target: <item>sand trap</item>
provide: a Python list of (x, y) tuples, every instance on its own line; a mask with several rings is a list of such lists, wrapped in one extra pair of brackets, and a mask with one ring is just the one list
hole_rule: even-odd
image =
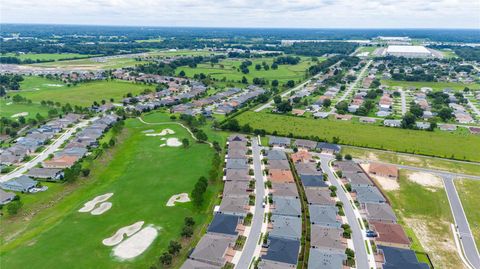
[(167, 145), (165, 144), (161, 144), (160, 147), (165, 147)]
[(102, 243), (107, 246), (113, 246), (119, 244), (124, 238), (124, 233), (128, 237), (134, 234), (139, 231), (142, 227), (144, 223), (144, 221), (139, 221), (131, 225), (120, 228), (114, 235), (110, 237), (103, 240)]
[(166, 138), (161, 138), (162, 141), (166, 140)]
[(21, 112), (16, 114), (15, 114), (10, 117), (12, 118), (16, 118), (22, 116), (28, 116), (29, 113), (27, 112)]
[(107, 211), (112, 207), (112, 203), (108, 202), (102, 202), (99, 207), (96, 208), (90, 212), (93, 215), (100, 215)]
[(164, 136), (170, 134), (175, 134), (175, 132), (173, 130), (169, 129), (165, 129), (163, 130), (159, 133), (147, 133), (146, 136)]
[(44, 84), (45, 86), (54, 87), (62, 87), (65, 85), (59, 84)]
[(108, 193), (98, 196), (84, 204), (84, 205), (80, 210), (79, 208), (78, 212), (89, 212), (94, 209), (97, 204), (100, 203), (107, 201), (113, 194), (114, 193)]
[(152, 129), (148, 129), (150, 130), (145, 130), (141, 132), (143, 133), (151, 133), (155, 131)]
[(5, 104), (7, 105), (7, 106), (12, 104), (12, 102), (9, 102)]
[(174, 195), (168, 200), (168, 201), (166, 205), (170, 207), (175, 205), (175, 202), (185, 203), (186, 202), (190, 202), (190, 200), (187, 193), (182, 193)]
[(419, 184), (426, 187), (441, 188), (443, 187), (443, 183), (441, 178), (435, 175), (429, 173), (423, 172), (416, 172), (408, 175), (409, 180)]
[(113, 249), (113, 254), (118, 257), (122, 259), (130, 259), (135, 257), (141, 254), (148, 248), (158, 235), (158, 231), (153, 227), (146, 227), (129, 238), (124, 241)]
[(166, 142), (166, 145), (172, 147), (178, 147), (182, 145), (182, 142), (177, 139), (179, 138), (168, 138)]

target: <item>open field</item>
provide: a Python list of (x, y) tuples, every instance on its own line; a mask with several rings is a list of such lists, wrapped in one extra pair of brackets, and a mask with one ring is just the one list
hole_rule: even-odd
[(473, 180), (469, 179), (463, 179), (461, 180), (455, 180), (454, 182), (468, 221), (477, 246), (478, 248), (480, 245), (480, 211), (478, 207), (480, 199), (480, 181)]
[(44, 117), (47, 117), (49, 108), (35, 103), (30, 104), (24, 103), (12, 103), (11, 100), (6, 99), (2, 98), (0, 101), (0, 117), (5, 117), (13, 119), (11, 116), (20, 113), (27, 112), (28, 114), (27, 116), (23, 116), (27, 119), (30, 118), (35, 118), (36, 114), (39, 113)]
[(443, 187), (434, 189), (425, 187), (409, 180), (408, 176), (410, 172), (401, 169), (399, 178), (400, 188), (399, 190), (385, 192), (395, 212), (399, 222), (404, 228), (407, 234), (412, 239), (412, 244), (411, 248), (416, 251), (424, 251), (428, 253), (432, 261), (435, 268), (463, 268), (463, 265), (457, 253), (450, 225), (453, 221), (447, 197)]
[(88, 70), (109, 69), (113, 69), (127, 67), (131, 67), (139, 64), (146, 63), (141, 61), (137, 61), (133, 58), (125, 57), (116, 58), (108, 59), (103, 62), (96, 62), (89, 58), (83, 59), (71, 60), (52, 62), (40, 63), (32, 64), (29, 66), (37, 67), (60, 68), (65, 69), (76, 70)]
[(325, 139), (331, 142), (334, 137), (338, 137), (341, 144), (390, 150), (394, 151), (411, 153), (442, 157), (454, 157), (461, 160), (480, 161), (480, 136), (471, 135), (466, 133), (450, 133), (438, 131), (430, 132), (378, 126), (372, 126), (348, 121), (326, 120), (321, 120), (268, 113), (259, 113), (248, 111), (236, 117), (241, 126), (248, 123), (253, 129), (263, 129), (270, 133), (276, 132), (280, 135), (287, 136), (291, 134), (304, 137), (318, 137), (321, 139)]
[(221, 54), (221, 53), (209, 51), (207, 50), (155, 50), (148, 53), (149, 56), (170, 56), (168, 57), (177, 56), (203, 56), (216, 55)]
[(475, 175), (480, 175), (480, 163), (469, 163), (452, 161), (447, 159), (442, 159), (416, 155), (417, 156), (410, 155), (406, 155), (393, 152), (360, 148), (346, 146), (342, 146), (342, 154), (350, 154), (355, 158), (364, 159), (372, 161), (380, 161), (395, 164), (407, 165), (425, 168), (442, 170), (457, 173), (461, 173)]
[(312, 63), (310, 58), (302, 57), (302, 61), (296, 65), (279, 65), (277, 70), (270, 69), (268, 70), (260, 69), (262, 70), (256, 70), (254, 65), (264, 62), (271, 66), (274, 58), (264, 58), (248, 59), (252, 61), (252, 65), (248, 67), (250, 72), (247, 74), (243, 74), (238, 68), (245, 59), (227, 59), (222, 61), (218, 64), (214, 64), (213, 67), (209, 64), (200, 64), (195, 68), (191, 68), (187, 66), (177, 67), (177, 74), (183, 70), (186, 74), (187, 77), (192, 77), (196, 74), (203, 73), (219, 80), (225, 78), (227, 82), (240, 82), (244, 75), (251, 84), (253, 78), (257, 77), (266, 79), (270, 82), (276, 78), (281, 84), (293, 79), (296, 83), (305, 78), (305, 71)]
[[(3, 221), (2, 226), (1, 266), (7, 268), (146, 268), (156, 262), (171, 240), (179, 240), (184, 217), (193, 216), (199, 228), (211, 218), (209, 203), (198, 209), (190, 203), (182, 203), (167, 208), (166, 203), (172, 195), (185, 192), (190, 193), (199, 176), (207, 176), (213, 151), (207, 144), (194, 143), (186, 130), (177, 125), (145, 125), (137, 119), (126, 120), (125, 129), (112, 153), (107, 157), (112, 159), (106, 162), (93, 162), (91, 176), (71, 194), (57, 201), (48, 201), (49, 207), (33, 215), (21, 216)], [(157, 228), (159, 235), (145, 252), (134, 259), (121, 261), (112, 255), (112, 247), (103, 246), (102, 240), (113, 235), (119, 228), (142, 220)], [(108, 200), (114, 205), (105, 213), (98, 216), (77, 212), (86, 202), (99, 195), (111, 192), (115, 194)], [(159, 147), (163, 142), (160, 137), (146, 137), (142, 131), (153, 129), (157, 133), (168, 127), (176, 132), (171, 137), (190, 139), (190, 147), (186, 149), (182, 147)], [(169, 117), (158, 113), (144, 117), (147, 122), (167, 121)], [(208, 203), (220, 189), (219, 184), (209, 186), (206, 199)]]
[(43, 100), (49, 100), (62, 103), (62, 104), (69, 103), (72, 105), (89, 106), (95, 101), (99, 102), (103, 99), (107, 101), (113, 98), (115, 102), (119, 101), (128, 93), (132, 93), (133, 95), (137, 95), (146, 89), (152, 89), (152, 86), (141, 84), (136, 84), (131, 82), (118, 80), (104, 81), (93, 81), (70, 86), (56, 80), (52, 80), (36, 77), (26, 77), (24, 81), (21, 82), (21, 88), (22, 90), (17, 93), (35, 102), (39, 102)]
[(17, 55), (13, 53), (5, 53), (7, 54), (3, 54), (0, 56), (14, 57), (18, 58), (23, 61), (24, 60), (30, 60), (37, 61), (35, 60), (48, 61), (57, 61), (65, 59), (80, 58), (86, 58), (96, 56), (94, 55), (90, 55), (74, 53), (43, 53), (35, 54), (37, 53), (19, 54)]
[(476, 83), (468, 84), (463, 83), (445, 82), (421, 82), (405, 81), (385, 80), (381, 80), (381, 83), (390, 86), (400, 86), (404, 88), (407, 88), (412, 86), (420, 89), (422, 87), (429, 87), (433, 89), (434, 90), (440, 91), (446, 88), (450, 88), (454, 90), (464, 91), (462, 90), (466, 87), (467, 87), (471, 89), (480, 89), (480, 84)]

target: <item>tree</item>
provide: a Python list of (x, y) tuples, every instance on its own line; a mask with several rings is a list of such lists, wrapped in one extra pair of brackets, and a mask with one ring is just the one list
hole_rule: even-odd
[(278, 87), (279, 83), (279, 81), (275, 79), (275, 81), (274, 79), (271, 83), (272, 87)]
[(81, 172), (83, 177), (87, 177), (90, 173), (90, 169), (86, 168), (82, 169)]
[(352, 160), (352, 156), (349, 154), (347, 154), (344, 156), (345, 160)]
[(444, 121), (448, 121), (451, 117), (452, 119), (452, 116), (453, 110), (449, 108), (443, 108), (438, 112), (438, 116)]
[(164, 265), (170, 265), (172, 262), (173, 257), (170, 253), (166, 252), (165, 252), (160, 256), (159, 261)]
[(329, 99), (325, 99), (322, 104), (322, 106), (326, 108), (330, 107), (331, 103), (331, 100)]
[(183, 138), (182, 140), (182, 144), (184, 148), (187, 148), (189, 145), (189, 140), (187, 138)]
[(115, 141), (112, 137), (109, 141), (109, 146), (112, 147), (115, 145)]
[(335, 158), (337, 161), (341, 161), (343, 158), (342, 154), (338, 153), (336, 155), (335, 153)]
[(262, 66), (260, 64), (256, 64), (255, 67), (256, 70), (261, 70)]
[(415, 124), (416, 118), (411, 112), (407, 112), (402, 119), (401, 123), (401, 127), (405, 129), (411, 129), (413, 128)]
[(193, 234), (193, 227), (191, 226), (184, 226), (182, 229), (181, 236), (183, 237), (190, 238)]
[(292, 111), (292, 107), (289, 101), (285, 100), (287, 101), (282, 101), (281, 103), (277, 104), (277, 110), (282, 113), (284, 113)]
[(286, 86), (290, 88), (294, 87), (295, 86), (295, 82), (293, 80), (289, 80), (289, 82), (288, 80)]
[(246, 133), (250, 133), (252, 130), (251, 126), (247, 123), (248, 124), (243, 125), (241, 129), (242, 131), (242, 132)]
[(195, 222), (193, 218), (191, 217), (185, 217), (184, 220), (184, 224), (187, 226), (191, 226), (195, 225)]
[(7, 205), (7, 211), (9, 214), (10, 215), (16, 215), (20, 209), (23, 205), (23, 204), (20, 200), (17, 200), (13, 201), (8, 204)]
[(182, 69), (179, 73), (180, 78), (181, 77), (184, 77), (186, 75), (184, 71)]
[(244, 84), (248, 84), (248, 81), (246, 77), (244, 76), (243, 75), (241, 83), (242, 82)]
[(195, 132), (195, 135), (199, 141), (204, 142), (202, 141), (207, 141), (208, 139), (208, 138), (204, 131), (199, 129)]
[(225, 128), (231, 131), (232, 131), (236, 132), (240, 130), (240, 126), (237, 119), (231, 119), (226, 123)]
[(170, 241), (168, 248), (168, 252), (172, 255), (177, 255), (180, 251), (182, 247), (180, 243), (172, 240), (173, 241)]

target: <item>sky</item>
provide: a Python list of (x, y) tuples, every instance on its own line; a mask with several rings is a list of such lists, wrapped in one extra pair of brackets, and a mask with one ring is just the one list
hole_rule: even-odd
[(0, 5), (0, 23), (37, 23), (60, 24), (117, 25), (152, 26), (187, 26), (210, 27), (261, 27), (284, 28), (476, 28), (480, 28), (480, 0), (371, 0), (367, 1), (355, 0), (202, 0), (41, 0), (1, 0)]

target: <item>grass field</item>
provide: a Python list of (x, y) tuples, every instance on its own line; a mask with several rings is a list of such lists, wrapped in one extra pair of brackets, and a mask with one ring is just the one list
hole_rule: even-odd
[(187, 66), (177, 67), (177, 74), (182, 71), (185, 71), (187, 77), (192, 77), (196, 74), (203, 73), (219, 80), (224, 78), (229, 82), (233, 81), (237, 82), (241, 80), (244, 75), (250, 84), (255, 77), (267, 79), (270, 82), (276, 78), (281, 84), (293, 79), (296, 83), (305, 78), (305, 71), (312, 63), (309, 58), (302, 57), (302, 61), (296, 65), (279, 65), (277, 70), (270, 69), (268, 70), (260, 69), (262, 70), (256, 70), (254, 65), (260, 64), (264, 61), (269, 65), (271, 65), (274, 58), (264, 58), (250, 59), (252, 64), (249, 68), (249, 74), (243, 74), (238, 68), (244, 60), (237, 59), (227, 59), (222, 61), (218, 64), (211, 66), (211, 64), (200, 64), (195, 68), (191, 68)]
[(460, 180), (455, 180), (454, 182), (463, 207), (475, 240), (477, 247), (480, 247), (480, 211), (478, 206), (480, 199), (480, 181), (468, 179), (464, 179)]
[(31, 66), (38, 67), (62, 68), (76, 70), (74, 69), (83, 70), (113, 69), (127, 67), (131, 67), (139, 64), (146, 63), (141, 61), (137, 61), (133, 58), (123, 57), (119, 58), (115, 58), (109, 59), (104, 62), (96, 62), (88, 58), (86, 59), (69, 60), (63, 61), (51, 62), (31, 64)]
[[(210, 207), (207, 202), (203, 208), (197, 209), (190, 203), (178, 204), (172, 208), (164, 205), (172, 195), (184, 192), (190, 193), (199, 176), (207, 176), (213, 150), (206, 144), (194, 143), (187, 131), (177, 125), (146, 125), (135, 119), (126, 120), (125, 128), (112, 154), (108, 154), (109, 161), (92, 162), (92, 172), (90, 178), (73, 192), (58, 201), (39, 197), (37, 202), (48, 202), (48, 206), (33, 215), (22, 215), (16, 218), (3, 220), (2, 227), (1, 268), (147, 268), (156, 262), (171, 240), (178, 240), (183, 224), (184, 217), (193, 216), (199, 228), (211, 218)], [(101, 240), (110, 236), (119, 228), (140, 220), (159, 228), (159, 235), (147, 251), (132, 260), (120, 261), (112, 256), (112, 248), (103, 245)], [(109, 201), (113, 203), (112, 208), (101, 216), (95, 216), (77, 212), (84, 203), (96, 196), (108, 192), (115, 193)], [(146, 137), (142, 131), (152, 129), (156, 132), (168, 127), (176, 132), (172, 137), (191, 139), (188, 149), (181, 148), (160, 147), (160, 137)], [(168, 115), (156, 113), (144, 117), (147, 122), (168, 121)], [(209, 186), (206, 202), (211, 200), (219, 190), (221, 183)]]
[(30, 104), (16, 103), (12, 103), (10, 100), (2, 98), (1, 100), (0, 98), (0, 117), (4, 117), (11, 118), (11, 116), (16, 114), (19, 113), (28, 112), (28, 116), (24, 116), (26, 119), (31, 118), (35, 118), (36, 114), (39, 113), (43, 116), (45, 117), (49, 114), (48, 113), (49, 108), (35, 103)]
[(8, 54), (3, 54), (0, 56), (16, 57), (20, 59), (21, 60), (27, 60), (27, 59), (35, 61), (37, 60), (48, 61), (57, 61), (65, 59), (80, 58), (86, 58), (95, 56), (96, 55), (91, 55), (72, 53), (46, 53), (34, 54), (36, 53), (21, 54), (17, 55), (13, 53), (6, 53)]
[(459, 90), (463, 91), (464, 88), (467, 87), (471, 89), (471, 90), (476, 89), (480, 89), (480, 84), (478, 83), (467, 84), (463, 83), (445, 82), (415, 82), (405, 81), (385, 80), (381, 80), (381, 83), (390, 86), (400, 86), (404, 88), (406, 88), (412, 86), (420, 89), (422, 87), (429, 87), (435, 90), (441, 91), (445, 88), (450, 88), (455, 90)]
[(68, 86), (56, 80), (50, 80), (38, 77), (26, 77), (25, 79), (21, 84), (21, 88), (22, 90), (17, 93), (37, 103), (43, 100), (49, 100), (62, 103), (62, 104), (69, 103), (72, 105), (89, 106), (95, 101), (99, 102), (103, 99), (109, 101), (112, 97), (115, 102), (119, 102), (127, 93), (132, 93), (133, 95), (137, 95), (146, 89), (152, 89), (152, 86), (141, 84), (136, 84), (131, 82), (118, 80), (108, 81), (95, 81), (83, 83), (73, 86)]
[(338, 137), (341, 144), (390, 150), (394, 151), (411, 153), (442, 157), (454, 157), (458, 159), (474, 161), (480, 161), (480, 136), (471, 135), (467, 133), (450, 133), (438, 131), (433, 132), (401, 129), (378, 126), (373, 126), (349, 121), (321, 120), (267, 113), (259, 113), (248, 111), (236, 117), (241, 126), (248, 123), (253, 129), (263, 129), (270, 133), (276, 132), (280, 135), (287, 136), (291, 134), (304, 137), (318, 136), (331, 142), (334, 137)]
[(431, 190), (409, 180), (408, 178), (408, 171), (401, 170), (399, 179), (400, 189), (386, 192), (398, 219), (399, 223), (403, 226), (408, 236), (413, 240), (411, 248), (414, 250), (427, 252), (431, 258), (435, 268), (463, 268), (462, 263), (457, 254), (450, 225), (453, 221), (445, 191), (441, 188)]

